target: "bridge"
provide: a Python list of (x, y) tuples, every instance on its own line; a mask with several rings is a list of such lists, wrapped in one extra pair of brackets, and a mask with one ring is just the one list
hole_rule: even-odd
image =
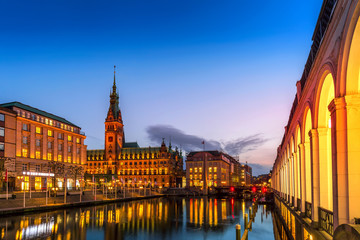
[(294, 239), (305, 239), (308, 235), (315, 239), (340, 238), (346, 229), (356, 235), (355, 224), (360, 216), (360, 91), (360, 5), (359, 0), (324, 0), (312, 39), (313, 43), (301, 79), (295, 83), (297, 90), (281, 144), (278, 148), (272, 174), (272, 185), (276, 194), (276, 205), (279, 211), (286, 221), (290, 232)]

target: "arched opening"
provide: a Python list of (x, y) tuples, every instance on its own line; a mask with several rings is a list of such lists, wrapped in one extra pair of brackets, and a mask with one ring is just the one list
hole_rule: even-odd
[(346, 84), (346, 91), (347, 95), (355, 94), (360, 92), (360, 57), (359, 59), (360, 53), (360, 22), (358, 19), (353, 36), (351, 42), (348, 61), (347, 65)]
[[(345, 99), (346, 103), (346, 123), (342, 122), (338, 118), (336, 121), (336, 128), (342, 125), (347, 127), (347, 167), (349, 203), (349, 219), (360, 216), (360, 203), (359, 205), (360, 193), (358, 190), (360, 183), (360, 140), (360, 129), (359, 125), (360, 119), (360, 45), (360, 21), (358, 18), (352, 37), (347, 65), (346, 80), (346, 95)], [(339, 189), (342, 181), (347, 182), (342, 179), (338, 181)], [(341, 170), (338, 165), (338, 175)], [(340, 162), (338, 158), (336, 162)], [(339, 148), (338, 144), (336, 148)]]
[(311, 161), (311, 155), (310, 138), (309, 133), (312, 128), (312, 120), (310, 108), (308, 108), (305, 112), (304, 136), (304, 140), (305, 160), (305, 201), (309, 203), (313, 202), (312, 201), (312, 179), (311, 168), (312, 170)]
[(294, 140), (293, 136), (291, 136), (290, 143), (290, 149), (289, 147), (290, 153), (290, 167), (291, 185), (291, 197), (293, 197), (293, 199), (291, 199), (293, 206), (296, 200), (294, 199), (295, 195), (295, 174), (294, 169), (295, 171), (294, 156), (293, 157), (294, 149)]
[(300, 178), (301, 174), (300, 170), (301, 166), (300, 161), (301, 163), (300, 155), (300, 151), (299, 146), (301, 143), (301, 134), (300, 127), (298, 124), (296, 132), (296, 144), (297, 148), (296, 148), (297, 166), (297, 186), (298, 184), (297, 191), (297, 195), (300, 200), (302, 198), (301, 193), (301, 185)]
[(332, 211), (333, 209), (333, 194), (332, 171), (332, 159), (331, 126), (331, 115), (328, 107), (330, 103), (335, 97), (334, 82), (332, 75), (329, 72), (326, 76), (321, 87), (321, 89), (318, 106), (318, 124), (319, 146), (319, 159), (320, 197), (320, 207)]

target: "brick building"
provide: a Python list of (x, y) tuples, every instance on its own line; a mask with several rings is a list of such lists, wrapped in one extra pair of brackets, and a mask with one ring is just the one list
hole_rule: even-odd
[(234, 158), (227, 154), (219, 151), (202, 151), (198, 152), (191, 152), (187, 155), (186, 166), (186, 185), (190, 187), (198, 187), (203, 188), (207, 182), (208, 187), (215, 186), (213, 187), (222, 186), (229, 186), (233, 184), (232, 177), (235, 173), (237, 166), (238, 162)]
[(56, 186), (60, 188), (64, 187), (65, 180), (69, 189), (79, 186), (79, 180), (86, 165), (86, 145), (84, 145), (85, 135), (81, 132), (81, 128), (63, 118), (24, 104), (17, 102), (9, 102), (11, 103), (0, 104), (2, 111), (0, 113), (5, 115), (5, 134), (5, 139), (9, 137), (12, 141), (10, 143), (5, 141), (5, 149), (4, 153), (14, 160), (12, 166), (8, 170), (9, 176), (15, 177), (15, 189), (29, 190), (30, 185), (32, 190), (40, 191), (46, 187), (47, 178), (53, 179), (48, 181), (48, 186)]

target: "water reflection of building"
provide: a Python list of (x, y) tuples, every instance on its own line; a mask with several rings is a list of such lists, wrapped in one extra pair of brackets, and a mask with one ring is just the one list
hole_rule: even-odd
[(167, 147), (163, 139), (161, 147), (148, 147), (140, 148), (137, 142), (125, 142), (124, 126), (119, 105), (119, 95), (118, 95), (114, 76), (113, 90), (110, 96), (110, 104), (105, 122), (105, 149), (95, 150), (88, 150), (87, 155), (88, 164), (87, 173), (95, 176), (96, 179), (107, 178), (111, 179), (111, 176), (116, 176), (116, 179), (120, 180), (120, 184), (128, 186), (143, 186), (150, 183), (153, 187), (157, 186), (162, 187), (173, 187), (182, 185), (183, 169), (183, 159), (182, 152), (177, 147), (173, 149), (170, 142)]
[[(67, 186), (70, 188), (80, 184), (74, 179), (80, 179), (81, 171), (75, 171), (75, 169), (84, 168), (86, 163), (86, 145), (84, 145), (85, 135), (81, 132), (81, 128), (63, 118), (18, 102), (12, 102), (1, 104), (0, 107), (12, 110), (16, 113), (15, 124), (11, 127), (17, 131), (6, 131), (7, 136), (13, 134), (13, 139), (15, 139), (15, 161), (10, 162), (7, 167), (9, 176), (14, 177), (16, 188), (28, 190), (30, 185), (32, 190), (41, 190), (45, 188), (48, 177), (58, 176), (54, 181), (60, 187), (64, 186), (64, 178), (67, 177)], [(60, 167), (54, 168), (54, 164)], [(64, 175), (67, 171), (67, 176)], [(57, 169), (57, 173), (54, 169)]]

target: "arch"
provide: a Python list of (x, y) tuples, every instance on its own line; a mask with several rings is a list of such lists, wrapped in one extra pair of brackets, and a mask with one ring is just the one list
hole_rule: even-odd
[(311, 111), (309, 105), (305, 108), (304, 115), (304, 122), (303, 120), (304, 125), (303, 130), (304, 130), (302, 134), (303, 136), (304, 144), (305, 156), (305, 201), (309, 202), (310, 204), (312, 201), (312, 176), (311, 171), (312, 173), (311, 159), (311, 155), (310, 138), (309, 133), (312, 128), (312, 116)]
[(300, 169), (301, 169), (300, 165), (301, 167), (300, 161), (301, 163), (300, 154), (299, 146), (301, 143), (301, 128), (299, 123), (296, 128), (295, 135), (296, 133), (295, 141), (296, 139), (296, 149), (297, 167), (297, 195), (300, 200), (301, 198), (301, 177), (300, 173), (301, 175)]
[(357, 19), (354, 30), (351, 37), (351, 39), (349, 35), (350, 40), (350, 44), (347, 63), (346, 68), (346, 94), (349, 95), (353, 94), (360, 93), (360, 57), (359, 59), (360, 53), (360, 24), (359, 17), (355, 18)]
[(332, 162), (332, 154), (331, 121), (331, 114), (328, 108), (329, 104), (335, 97), (335, 91), (333, 75), (330, 72), (326, 71), (325, 72), (319, 82), (320, 82), (317, 92), (316, 105), (315, 103), (316, 113), (317, 125), (319, 144), (319, 170), (320, 168), (319, 174), (320, 182), (319, 180), (320, 188), (320, 207), (324, 208), (331, 211), (333, 210), (333, 197)]

